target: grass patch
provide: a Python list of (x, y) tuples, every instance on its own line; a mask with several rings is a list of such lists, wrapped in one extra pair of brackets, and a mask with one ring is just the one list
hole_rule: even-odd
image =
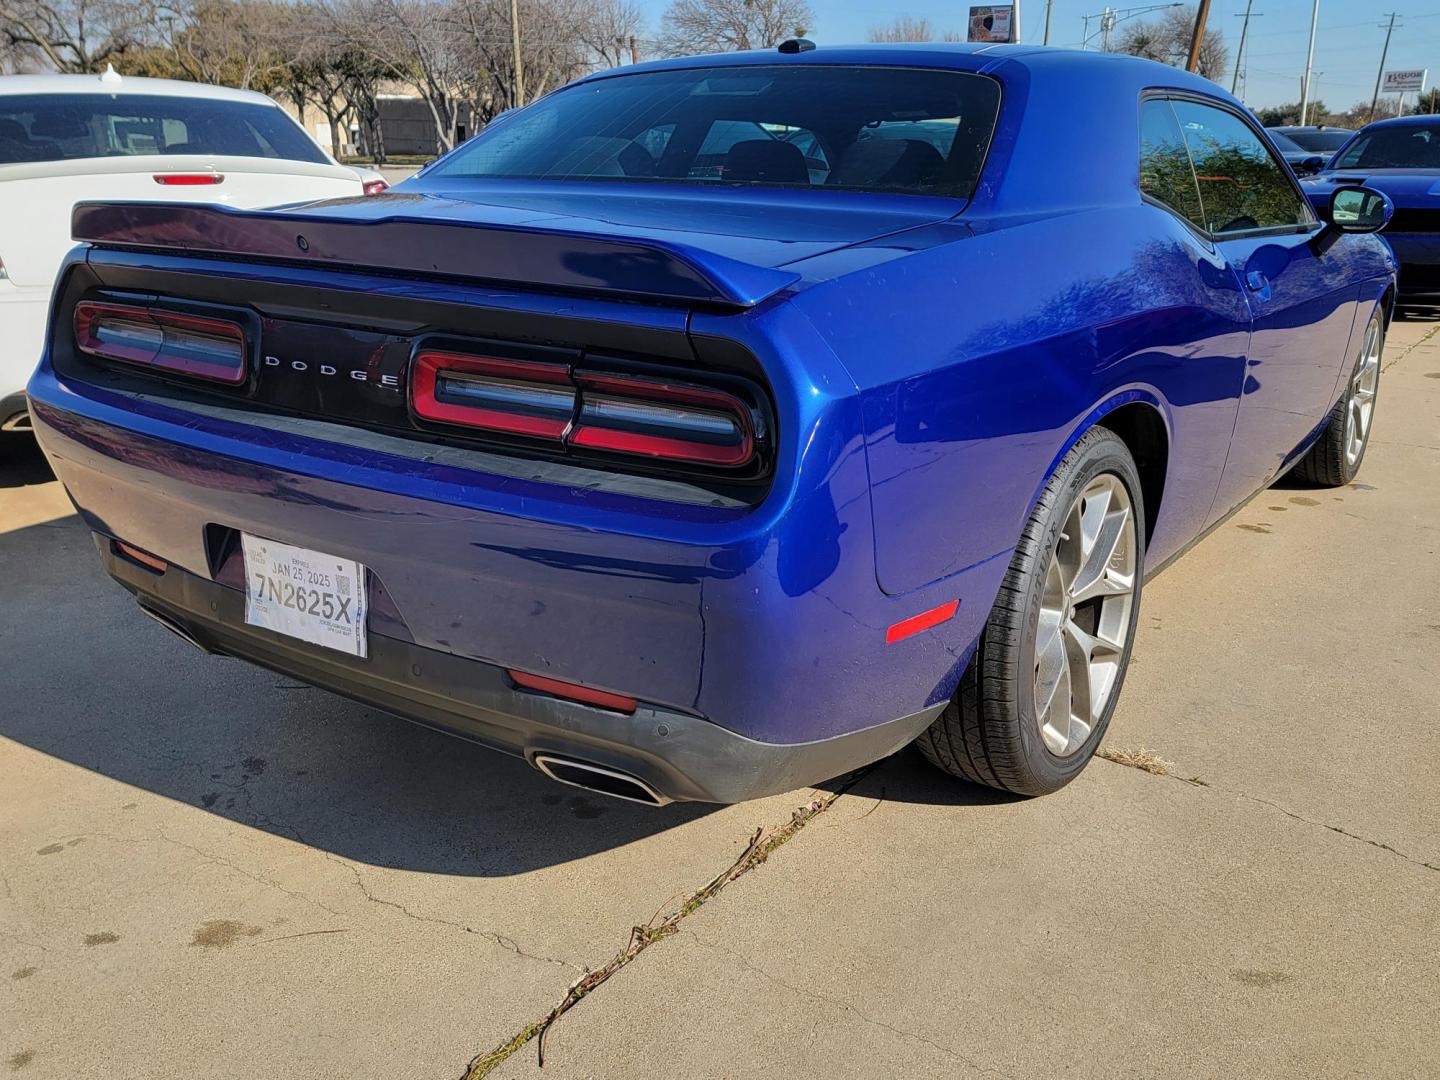
[(564, 1014), (635, 959), (651, 945), (677, 933), (681, 922), (732, 883), (762, 864), (812, 819), (826, 810), (865, 773), (867, 769), (854, 774), (832, 793), (817, 798), (793, 811), (790, 819), (781, 825), (757, 828), (743, 852), (730, 867), (690, 894), (677, 906), (663, 915), (658, 912), (645, 924), (632, 927), (626, 946), (601, 967), (587, 972), (572, 984), (558, 1003), (547, 1013), (490, 1051), (472, 1059), (461, 1080), (481, 1080), (511, 1056), (533, 1040), (538, 1040), (538, 1062), (543, 1069), (545, 1061), (545, 1042), (549, 1030)]
[(1117, 764), (1135, 768), (1159, 776), (1171, 776), (1175, 765), (1143, 747), (1127, 748), (1117, 748), (1103, 745), (1096, 755)]

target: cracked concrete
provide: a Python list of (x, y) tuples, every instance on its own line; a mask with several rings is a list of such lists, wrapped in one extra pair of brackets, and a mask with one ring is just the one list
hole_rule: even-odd
[[(1433, 809), (1440, 632), (1434, 437), (1440, 424), (1440, 323), (1401, 323), (1391, 338), (1375, 438), (1359, 484), (1338, 491), (1272, 492), (1146, 587), (1138, 654), (1109, 738), (1177, 763), (1171, 779), (1099, 762), (1058, 796), (1021, 803), (949, 782), (910, 753), (885, 762), (774, 855), (569, 1011), (550, 1031), (544, 1078), (939, 1077), (1440, 1075), (1432, 1024), (1440, 987), (1440, 838)], [(733, 863), (758, 825), (784, 822), (803, 792), (734, 808), (672, 807), (658, 812), (573, 793), (515, 763), (234, 662), (196, 656), (144, 619), (98, 572), (89, 538), (36, 459), (0, 463), (0, 563), (7, 571), (0, 599), (0, 776), (0, 1058), (24, 1080), (108, 1073), (152, 1077), (457, 1077), (474, 1055), (504, 1042), (551, 1008), (581, 972), (610, 960), (628, 932)], [(491, 1076), (535, 1076), (532, 1044)]]

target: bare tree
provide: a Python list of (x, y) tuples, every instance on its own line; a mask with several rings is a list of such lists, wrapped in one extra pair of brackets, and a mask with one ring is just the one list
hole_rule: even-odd
[(0, 0), (0, 49), (17, 61), (37, 60), (61, 73), (101, 72), (106, 65), (154, 40), (159, 14), (155, 0)]
[(309, 31), (298, 8), (274, 0), (200, 0), (178, 25), (173, 17), (166, 20), (171, 29), (170, 44), (185, 77), (204, 83), (270, 92), (285, 82), (298, 44), (307, 38)]
[(638, 43), (645, 30), (646, 20), (640, 8), (630, 0), (598, 0), (581, 10), (574, 30), (581, 43), (593, 53), (596, 66), (617, 67), (638, 59)]
[(872, 26), (868, 32), (868, 41), (878, 43), (927, 42), (934, 40), (935, 36), (932, 28), (927, 18), (902, 15), (897, 17), (889, 24)]
[(781, 41), (793, 36), (804, 36), (812, 27), (814, 15), (808, 0), (674, 0), (663, 16), (659, 47), (662, 54), (675, 56), (773, 47)]
[[(1112, 45), (1112, 51), (1138, 56), (1183, 68), (1187, 62), (1196, 20), (1196, 8), (1167, 9), (1156, 20), (1129, 24)], [(1228, 60), (1228, 50), (1219, 30), (1207, 28), (1201, 45), (1198, 70), (1201, 75), (1211, 79), (1218, 79), (1224, 75)]]
[(456, 40), (454, 10), (449, 0), (322, 0), (331, 28), (343, 42), (382, 69), (388, 77), (413, 87), (426, 103), (435, 126), (437, 150), (444, 152), (453, 148), (460, 110), (465, 97), (465, 79), (469, 75)]

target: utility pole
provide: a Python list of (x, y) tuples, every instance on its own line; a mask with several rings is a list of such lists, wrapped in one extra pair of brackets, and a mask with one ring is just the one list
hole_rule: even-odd
[(1117, 14), (1114, 9), (1107, 7), (1101, 17), (1102, 41), (1102, 51), (1106, 52), (1110, 51), (1111, 34), (1118, 21)]
[(1306, 125), (1310, 101), (1319, 6), (1321, 0), (1313, 0), (1312, 18), (1306, 67), (1302, 90), (1302, 98), (1299, 122), (1302, 127)]
[(513, 107), (518, 108), (524, 104), (524, 82), (518, 0), (511, 0), (510, 4), (514, 74), (513, 81)]
[(1238, 85), (1242, 59), (1248, 35), (1248, 27), (1252, 17), (1253, 0), (1247, 0), (1247, 6), (1243, 17), (1242, 34), (1237, 51), (1234, 72), (1232, 79), (1231, 94), (1235, 95)]
[(1046, 0), (1046, 5), (1043, 40), (1042, 44), (1048, 46), (1050, 42), (1051, 20), (1054, 0)]
[(1020, 0), (1012, 0), (1012, 16), (1011, 43), (1021, 43), (1021, 5)]
[(1388, 54), (1388, 49), (1395, 26), (1397, 14), (1392, 12), (1388, 17), (1389, 21), (1385, 40), (1376, 81), (1374, 94), (1368, 120), (1373, 122), (1377, 108), (1385, 65)]
[(1206, 25), (1211, 4), (1211, 0), (1200, 0), (1186, 70), (1192, 72), (1198, 72), (1201, 48), (1205, 35)]

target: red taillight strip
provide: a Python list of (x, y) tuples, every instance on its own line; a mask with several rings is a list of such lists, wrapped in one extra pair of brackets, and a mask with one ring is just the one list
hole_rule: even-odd
[[(562, 440), (569, 428), (574, 408), (573, 385), (566, 365), (541, 362), (479, 357), (438, 351), (425, 351), (416, 356), (411, 383), (411, 404), (416, 414), (425, 419), (512, 434)], [(525, 383), (573, 388), (562, 415), (539, 415), (446, 400), (440, 397), (442, 379), (452, 373), (462, 376), (473, 375), (522, 388)]]
[(957, 599), (938, 606), (927, 611), (895, 623), (886, 632), (886, 644), (892, 644), (922, 632), (949, 620), (957, 613), (961, 602)]
[(514, 670), (508, 668), (506, 673), (517, 686), (523, 689), (537, 691), (585, 704), (629, 714), (635, 713), (638, 700), (626, 696), (607, 692), (564, 681)]
[(224, 174), (212, 173), (180, 174), (155, 174), (153, 178), (157, 184), (165, 186), (205, 186), (222, 184), (225, 179)]
[[(242, 384), (247, 376), (248, 341), (243, 326), (230, 321), (117, 303), (83, 301), (75, 306), (73, 324), (77, 345), (82, 352), (102, 358), (134, 362), (234, 385)], [(194, 350), (196, 343), (180, 337), (171, 340), (166, 330), (227, 343), (235, 347), (235, 363), (221, 363), (183, 354), (186, 349)], [(144, 343), (105, 342), (100, 334), (106, 321), (116, 328), (130, 327), (159, 335)]]

